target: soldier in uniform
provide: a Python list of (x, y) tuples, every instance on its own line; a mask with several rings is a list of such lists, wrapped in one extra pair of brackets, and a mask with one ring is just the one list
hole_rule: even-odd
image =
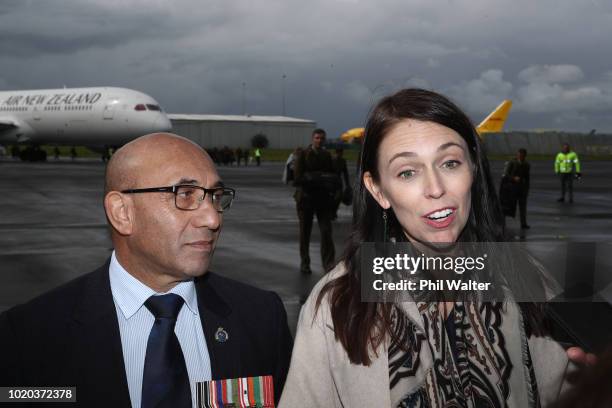
[[(581, 174), (580, 162), (577, 154), (571, 150), (569, 144), (564, 143), (562, 147), (562, 152), (557, 154), (555, 162), (555, 173), (560, 175), (561, 185), (561, 197), (556, 201), (564, 203), (565, 199), (566, 185), (569, 192), (569, 202), (573, 204), (573, 177), (580, 178)], [(575, 177), (573, 173), (575, 168)]]
[(294, 196), (296, 201), (297, 211), (299, 219), (300, 241), (301, 272), (307, 274), (313, 273), (310, 268), (309, 246), (314, 214), (316, 214), (321, 236), (321, 254), (323, 266), (326, 271), (334, 266), (335, 251), (332, 234), (332, 220), (334, 209), (334, 195), (338, 185), (339, 179), (334, 170), (331, 154), (323, 146), (325, 141), (326, 133), (323, 129), (315, 129), (312, 134), (312, 143), (297, 156), (294, 171), (294, 184), (297, 188)]
[(530, 165), (526, 160), (527, 151), (523, 148), (520, 148), (517, 153), (516, 157), (507, 163), (504, 173), (505, 178), (514, 185), (519, 208), (521, 227), (523, 229), (528, 229), (531, 227), (527, 224), (526, 217), (526, 206), (530, 183)]

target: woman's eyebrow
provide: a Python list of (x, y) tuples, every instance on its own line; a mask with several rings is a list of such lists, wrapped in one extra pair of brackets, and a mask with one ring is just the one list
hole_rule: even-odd
[(452, 146), (456, 146), (463, 150), (465, 150), (463, 146), (455, 142), (449, 142), (441, 145), (437, 148), (438, 153), (439, 152), (448, 148)]
[[(389, 165), (392, 162), (396, 159), (402, 157), (415, 157), (419, 155), (416, 152), (406, 151), (405, 152), (401, 152), (396, 154), (389, 160)], [(455, 142), (448, 142), (441, 145), (437, 148), (438, 153), (439, 152), (448, 148), (452, 146), (456, 146), (463, 150), (465, 150), (463, 146)]]
[(414, 157), (418, 156), (415, 152), (407, 151), (405, 152), (401, 152), (396, 154), (389, 160), (389, 164), (395, 160), (396, 159), (402, 157)]

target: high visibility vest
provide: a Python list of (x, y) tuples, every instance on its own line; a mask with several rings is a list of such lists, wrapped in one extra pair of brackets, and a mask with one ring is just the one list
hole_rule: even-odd
[(577, 173), (581, 173), (580, 166), (580, 162), (578, 156), (575, 152), (571, 151), (566, 154), (561, 152), (557, 154), (555, 162), (555, 173), (571, 173), (574, 165)]

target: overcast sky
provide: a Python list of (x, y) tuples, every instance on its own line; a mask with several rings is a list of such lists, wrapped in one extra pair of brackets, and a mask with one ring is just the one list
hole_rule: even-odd
[(348, 128), (362, 126), (372, 104), (382, 96), (406, 86), (426, 87), (446, 94), (466, 110), (476, 124), (506, 97), (515, 102), (505, 130), (548, 129), (612, 132), (612, 2), (605, 0), (267, 0), (171, 1), (149, 0), (1, 0), (0, 5), (0, 89), (6, 90), (107, 85), (129, 87), (150, 94), (170, 113), (242, 114), (244, 90), (247, 114), (281, 115), (284, 74), (286, 115), (314, 120), (334, 138)]

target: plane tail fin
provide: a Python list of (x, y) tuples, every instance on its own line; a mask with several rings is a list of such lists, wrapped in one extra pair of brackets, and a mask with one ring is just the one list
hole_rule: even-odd
[(478, 125), (476, 129), (479, 134), (501, 132), (510, 110), (512, 106), (512, 100), (505, 100), (492, 112)]
[(349, 143), (353, 141), (353, 139), (359, 139), (363, 138), (364, 134), (364, 128), (352, 128), (343, 133), (340, 138), (344, 142), (345, 142)]

